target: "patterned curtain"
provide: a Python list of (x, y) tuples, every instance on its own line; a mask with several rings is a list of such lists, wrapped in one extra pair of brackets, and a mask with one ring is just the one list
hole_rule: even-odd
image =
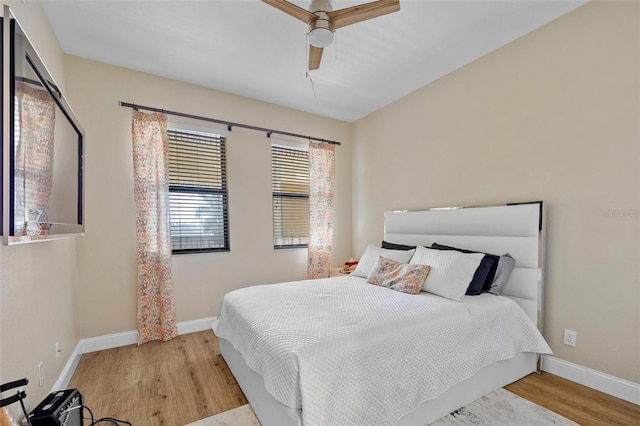
[(132, 121), (134, 177), (134, 194), (136, 206), (137, 263), (138, 271), (138, 345), (154, 340), (168, 341), (178, 334), (175, 318), (172, 274), (172, 259), (170, 238), (169, 207), (167, 117), (163, 114), (150, 114), (133, 111)]
[(32, 87), (23, 82), (16, 82), (16, 89), (17, 115), (18, 119), (14, 130), (16, 147), (14, 160), (15, 180), (14, 206), (15, 210), (14, 221), (14, 232), (15, 236), (36, 235), (48, 235), (50, 225), (42, 222), (47, 222), (49, 214), (49, 203), (52, 191), (55, 115), (55, 104), (49, 93), (45, 90)]
[(308, 249), (308, 278), (311, 279), (328, 277), (331, 263), (331, 253), (333, 229), (333, 220), (335, 176), (335, 146), (331, 144), (318, 143), (310, 142), (309, 149), (309, 198), (310, 226)]

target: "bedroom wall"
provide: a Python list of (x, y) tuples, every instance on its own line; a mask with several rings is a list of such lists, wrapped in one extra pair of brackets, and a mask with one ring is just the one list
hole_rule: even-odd
[[(29, 384), (25, 389), (27, 393), (27, 408), (31, 409), (49, 393), (79, 339), (76, 331), (73, 289), (78, 280), (76, 252), (76, 238), (11, 246), (0, 246), (0, 383), (25, 377), (29, 378)], [(1, 4), (8, 4), (50, 71), (58, 86), (64, 91), (64, 56), (48, 22), (37, 2), (9, 1)], [(38, 386), (38, 365), (41, 361), (44, 366), (44, 383)], [(60, 343), (62, 351), (56, 360), (55, 341)], [(11, 406), (17, 414), (18, 406)]]
[[(326, 138), (343, 142), (336, 149), (336, 202), (333, 261), (337, 265), (347, 260), (351, 252), (351, 125), (249, 99), (68, 55), (65, 64), (70, 99), (86, 132), (86, 234), (79, 242), (78, 258), (81, 283), (77, 289), (78, 328), (82, 338), (132, 330), (136, 329), (136, 266), (135, 215), (131, 137), (131, 109), (118, 106), (123, 101)], [(232, 290), (249, 285), (301, 279), (306, 279), (306, 249), (274, 250), (272, 237), (271, 164), (269, 140), (264, 133), (237, 128), (228, 134), (227, 146), (230, 236), (231, 252), (178, 255), (173, 257), (177, 321), (187, 321), (216, 315), (223, 295)], [(185, 120), (170, 116), (171, 122)]]
[[(359, 256), (369, 243), (379, 244), (383, 234), (383, 212), (387, 210), (544, 200), (548, 207), (545, 336), (556, 357), (636, 383), (640, 382), (640, 194), (639, 185), (640, 49), (639, 2), (592, 2), (409, 95), (356, 123), (353, 152), (353, 254)], [(573, 348), (562, 344), (564, 327), (577, 331), (577, 346)]]

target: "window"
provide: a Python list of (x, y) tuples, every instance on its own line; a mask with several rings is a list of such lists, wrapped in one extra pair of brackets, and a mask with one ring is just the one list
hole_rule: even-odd
[(169, 184), (171, 241), (173, 253), (181, 253), (219, 251), (229, 251), (228, 222), (228, 201), (226, 175), (225, 137), (217, 134), (183, 129), (168, 128), (169, 150)]
[(309, 235), (309, 178), (308, 149), (305, 145), (289, 144), (282, 142), (272, 142), (272, 181), (273, 203), (274, 239), (274, 249), (284, 248), (307, 247)]

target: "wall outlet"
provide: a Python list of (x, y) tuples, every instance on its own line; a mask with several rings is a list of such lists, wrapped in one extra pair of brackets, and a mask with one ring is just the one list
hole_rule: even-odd
[(42, 386), (44, 381), (44, 369), (43, 362), (40, 362), (38, 365), (38, 376), (39, 386)]
[(61, 353), (61, 349), (60, 345), (58, 341), (56, 341), (55, 344), (55, 355), (56, 359), (59, 359)]
[(576, 346), (577, 335), (576, 331), (567, 329), (564, 329), (564, 344), (567, 345), (574, 347)]

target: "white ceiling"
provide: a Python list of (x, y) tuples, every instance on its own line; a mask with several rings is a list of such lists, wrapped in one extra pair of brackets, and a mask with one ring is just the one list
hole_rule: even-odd
[[(306, 24), (260, 1), (53, 1), (40, 2), (63, 49), (66, 53), (207, 87), (350, 122), (355, 121), (450, 72), (580, 6), (587, 1), (538, 0), (534, 1), (453, 1), (401, 0), (401, 11), (337, 30), (337, 44), (325, 49), (320, 69), (311, 72), (315, 96), (310, 79), (306, 78)], [(366, 2), (360, 1), (334, 1), (334, 10)], [(293, 1), (296, 5), (307, 8), (310, 1)]]

